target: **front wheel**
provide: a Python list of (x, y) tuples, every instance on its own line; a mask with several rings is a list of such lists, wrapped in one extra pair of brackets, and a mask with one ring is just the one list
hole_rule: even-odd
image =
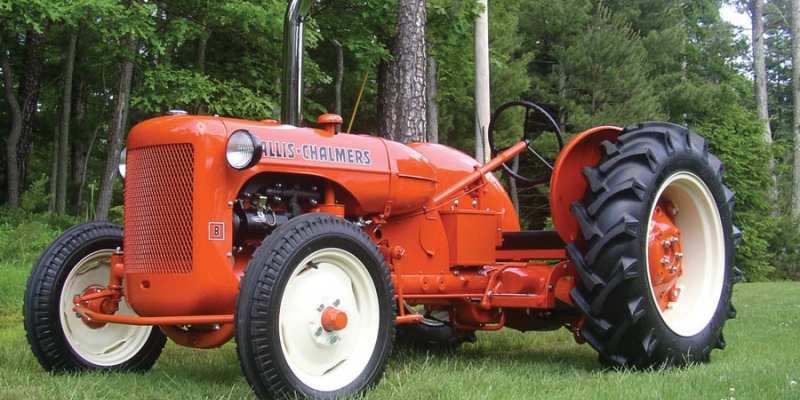
[(704, 138), (677, 125), (658, 123), (649, 123), (626, 129), (616, 143), (603, 143), (606, 154), (596, 167), (583, 170), (590, 186), (583, 200), (572, 205), (572, 211), (578, 220), (584, 239), (568, 246), (569, 257), (579, 272), (580, 282), (572, 291), (571, 295), (576, 305), (587, 319), (580, 334), (600, 353), (600, 359), (611, 366), (646, 368), (709, 361), (712, 349), (725, 347), (722, 331), (725, 321), (736, 314), (731, 302), (732, 288), (740, 273), (734, 266), (734, 246), (739, 234), (732, 222), (733, 193), (722, 184), (722, 166), (719, 160), (708, 153)]
[[(116, 324), (103, 324), (79, 317), (72, 310), (74, 296), (104, 288), (109, 284), (111, 270), (110, 259), (115, 249), (122, 247), (122, 226), (106, 222), (91, 222), (76, 226), (66, 231), (51, 244), (38, 259), (27, 282), (23, 308), (24, 324), (30, 346), (39, 363), (48, 371), (59, 372), (97, 369), (142, 371), (151, 368), (160, 355), (167, 339), (160, 329), (149, 326), (139, 326)], [(136, 316), (123, 299), (116, 314)]]
[(385, 261), (376, 246), (360, 228), (344, 219), (324, 214), (307, 214), (293, 219), (271, 233), (254, 254), (241, 281), (235, 317), (237, 350), (241, 366), (249, 383), (260, 398), (308, 397), (313, 398), (338, 398), (359, 394), (379, 381), (388, 362), (395, 333), (396, 309), (393, 287)]

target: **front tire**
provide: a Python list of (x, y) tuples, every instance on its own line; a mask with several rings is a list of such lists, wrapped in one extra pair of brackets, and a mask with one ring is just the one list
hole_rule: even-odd
[(626, 129), (615, 143), (603, 142), (606, 154), (596, 167), (583, 170), (590, 186), (583, 200), (572, 204), (572, 211), (578, 220), (584, 240), (568, 245), (568, 255), (579, 272), (580, 283), (570, 292), (575, 304), (586, 318), (581, 334), (598, 352), (603, 363), (613, 367), (647, 368), (709, 361), (712, 349), (725, 347), (722, 331), (725, 321), (736, 316), (731, 301), (732, 287), (741, 274), (734, 266), (734, 246), (739, 234), (732, 223), (733, 193), (722, 184), (722, 166), (719, 160), (708, 152), (704, 138), (677, 125), (662, 123), (648, 123)]
[(377, 247), (359, 227), (343, 219), (325, 214), (306, 214), (293, 219), (274, 231), (254, 254), (242, 279), (235, 317), (237, 350), (243, 372), (259, 398), (309, 397), (318, 398), (339, 398), (361, 393), (378, 382), (388, 362), (395, 333), (396, 303), (388, 268)]
[[(35, 356), (45, 370), (56, 372), (95, 370), (145, 371), (151, 368), (159, 357), (166, 342), (166, 337), (160, 329), (149, 326), (140, 326), (116, 324), (100, 324), (84, 321), (72, 311), (74, 296), (92, 288), (104, 288), (108, 285), (111, 271), (110, 258), (115, 249), (122, 247), (122, 229), (121, 225), (105, 222), (90, 222), (73, 227), (66, 231), (47, 247), (37, 261), (28, 280), (24, 297), (23, 316), (28, 341)], [(117, 315), (136, 315), (122, 298)]]

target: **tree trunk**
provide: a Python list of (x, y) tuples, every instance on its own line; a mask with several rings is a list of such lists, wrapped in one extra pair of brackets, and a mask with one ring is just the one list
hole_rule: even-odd
[(474, 43), (475, 59), (475, 118), (476, 158), (479, 162), (483, 163), (487, 162), (489, 157), (488, 128), (491, 113), (490, 96), (490, 83), (488, 37), (488, 0), (477, 0), (483, 7), (483, 11), (475, 23), (475, 39)]
[(58, 145), (60, 132), (60, 128), (58, 124), (56, 124), (53, 131), (53, 137), (54, 139), (51, 154), (50, 169), (48, 187), (49, 198), (48, 199), (48, 212), (55, 213), (56, 209), (57, 176), (58, 174), (58, 153), (59, 155)]
[[(123, 59), (121, 65), (115, 107), (112, 113), (109, 128), (106, 159), (101, 177), (95, 216), (95, 220), (107, 220), (113, 194), (113, 188), (117, 173), (120, 152), (125, 134), (126, 124), (129, 108), (131, 84), (134, 62), (130, 59)], [(138, 46), (138, 41), (133, 39), (130, 34), (127, 34), (121, 44), (126, 47), (128, 56), (133, 57)]]
[[(764, 36), (765, 36), (763, 15), (764, 7), (764, 0), (752, 0), (750, 4), (750, 13), (752, 29), (753, 59), (755, 100), (758, 118), (763, 125), (763, 129), (762, 138), (763, 142), (769, 146), (771, 152), (772, 137), (768, 104), (766, 62)], [(775, 165), (774, 159), (770, 152), (768, 165), (769, 173), (773, 180), (773, 184), (768, 193), (768, 196), (770, 204), (776, 204), (778, 195), (776, 177), (774, 173)], [(778, 210), (775, 206), (774, 210)]]
[(337, 65), (336, 74), (334, 82), (334, 113), (340, 116), (342, 115), (342, 90), (344, 70), (344, 59), (342, 46), (336, 39), (330, 39), (336, 51), (337, 61)]
[(766, 65), (763, 16), (764, 0), (752, 0), (751, 14), (753, 51), (753, 59), (754, 77), (756, 106), (759, 120), (764, 124), (763, 139), (765, 143), (772, 143), (772, 138), (769, 119), (766, 72)]
[[(195, 60), (197, 72), (200, 76), (205, 76), (206, 72), (207, 39), (206, 37), (201, 37), (196, 40), (195, 49), (196, 53), (195, 56)], [(204, 113), (204, 105), (201, 98), (196, 98), (193, 103), (193, 114), (200, 115)], [(206, 29), (206, 32), (210, 34), (210, 30)]]
[[(85, 192), (86, 182), (91, 155), (93, 150), (93, 146), (96, 141), (98, 133), (105, 125), (103, 122), (98, 122), (93, 130), (92, 135), (85, 150), (82, 164), (78, 165), (80, 175), (78, 177), (77, 185), (79, 189), (76, 203), (79, 216), (82, 212), (85, 219), (88, 220), (89, 208), (84, 198)], [(106, 105), (104, 104), (100, 114), (101, 116), (105, 114), (105, 109)]]
[(428, 57), (427, 70), (426, 74), (427, 78), (426, 91), (427, 89), (427, 134), (426, 141), (433, 143), (438, 143), (438, 102), (436, 97), (438, 90), (438, 65), (434, 57), (429, 54)]
[(793, 153), (792, 206), (792, 214), (796, 217), (800, 217), (800, 0), (791, 0), (791, 30), (792, 42), (791, 40), (793, 65), (792, 69), (793, 75), (793, 91), (794, 95), (793, 114), (793, 134), (794, 138)]
[(396, 81), (396, 60), (394, 59), (381, 63), (378, 68), (378, 114), (379, 118), (378, 125), (378, 135), (382, 137), (392, 139), (396, 128), (398, 119), (396, 105), (398, 101), (399, 93), (399, 87)]
[(42, 69), (44, 62), (45, 41), (46, 37), (44, 32), (38, 32), (31, 30), (26, 32), (25, 47), (25, 54), (23, 64), (23, 72), (20, 77), (19, 88), (19, 98), (22, 103), (22, 123), (20, 137), (17, 146), (17, 159), (19, 175), (18, 188), (20, 194), (24, 193), (24, 183), (28, 173), (27, 169), (29, 157), (33, 150), (33, 140), (34, 124), (39, 105), (38, 101)]
[(425, 35), (426, 7), (425, 0), (398, 0), (398, 34), (392, 50), (394, 62), (385, 63), (380, 72), (383, 83), (379, 89), (384, 90), (379, 101), (380, 119), (379, 134), (390, 139), (405, 143), (424, 140), (427, 128), (426, 111), (426, 77), (425, 70), (427, 55)]
[[(22, 130), (22, 111), (14, 90), (14, 84), (11, 66), (4, 48), (0, 48), (0, 66), (3, 70), (4, 92), (9, 111), (11, 124), (6, 142), (6, 157), (7, 167), (6, 171), (7, 177), (6, 181), (7, 187), (7, 199), (9, 206), (12, 210), (18, 208), (21, 203), (21, 192), (20, 188), (21, 176), (18, 165), (17, 148), (20, 138)], [(0, 45), (2, 45), (2, 38), (0, 38)]]
[(63, 84), (63, 92), (60, 123), (60, 132), (58, 140), (58, 165), (56, 191), (56, 213), (62, 215), (66, 213), (67, 183), (67, 177), (69, 149), (68, 143), (69, 137), (69, 126), (71, 114), (72, 94), (72, 82), (77, 42), (77, 31), (71, 30), (66, 54), (64, 63)]

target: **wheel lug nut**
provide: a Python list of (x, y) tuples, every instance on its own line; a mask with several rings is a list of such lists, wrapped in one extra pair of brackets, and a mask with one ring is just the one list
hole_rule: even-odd
[(336, 299), (333, 303), (334, 306), (339, 306), (340, 302), (340, 299)]
[(684, 255), (682, 252), (679, 252), (675, 254), (676, 258), (681, 259), (685, 256)]
[(339, 339), (338, 336), (334, 335), (331, 335), (329, 341), (330, 339), (330, 343), (332, 344), (336, 343)]
[(323, 330), (323, 328), (322, 327), (318, 327), (315, 333), (316, 336), (320, 336), (322, 334)]
[(667, 248), (671, 247), (672, 243), (671, 241), (666, 240), (662, 242), (662, 244), (664, 248)]
[(673, 266), (670, 268), (670, 272), (674, 274), (675, 273), (678, 271), (678, 267), (677, 266)]
[(670, 259), (667, 257), (663, 257), (661, 261), (662, 265), (666, 266), (667, 265), (670, 263)]
[(320, 304), (317, 308), (317, 311), (321, 312), (325, 309), (324, 304)]

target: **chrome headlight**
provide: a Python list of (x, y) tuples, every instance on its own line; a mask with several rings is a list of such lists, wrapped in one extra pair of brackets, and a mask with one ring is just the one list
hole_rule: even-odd
[(261, 142), (253, 133), (243, 130), (236, 130), (228, 139), (226, 149), (226, 158), (229, 165), (233, 168), (239, 170), (243, 170), (251, 167), (257, 163), (261, 158), (263, 152)]
[(118, 171), (121, 177), (124, 179), (126, 175), (126, 165), (127, 153), (127, 149), (126, 147), (121, 150), (119, 158)]

